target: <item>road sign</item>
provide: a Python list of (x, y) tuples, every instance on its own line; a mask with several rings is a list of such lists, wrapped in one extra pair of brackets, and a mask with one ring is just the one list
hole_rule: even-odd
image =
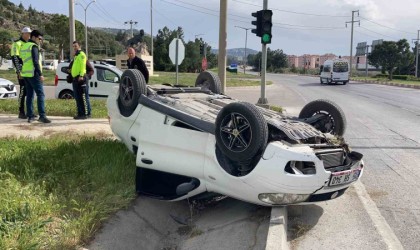
[(203, 71), (207, 70), (208, 63), (207, 65), (207, 59), (204, 57), (203, 56), (202, 63), (202, 69)]
[[(174, 38), (171, 42), (169, 46), (169, 56), (172, 62), (172, 63), (176, 65), (176, 57), (178, 56), (178, 63), (177, 65), (180, 65), (182, 62), (185, 56), (185, 48), (183, 43), (181, 39)], [(176, 50), (177, 46), (177, 40), (178, 42), (178, 51)]]
[(356, 56), (361, 56), (366, 54), (366, 52), (367, 42), (361, 42), (360, 44), (359, 42), (356, 48)]

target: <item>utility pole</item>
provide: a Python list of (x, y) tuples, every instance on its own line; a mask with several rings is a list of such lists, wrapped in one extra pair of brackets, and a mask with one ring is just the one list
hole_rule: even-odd
[(126, 24), (130, 24), (131, 34), (131, 38), (133, 38), (134, 37), (133, 32), (133, 23), (135, 25), (139, 22), (131, 20), (130, 20), (123, 23)]
[(85, 19), (84, 21), (85, 29), (85, 51), (87, 58), (88, 56), (88, 44), (87, 27), (86, 17), (87, 15), (87, 10), (90, 5), (91, 4), (97, 1), (95, 0), (90, 1), (85, 8), (81, 3), (77, 2), (76, 1), (76, 5), (80, 5), (84, 10), (85, 16), (84, 15)]
[[(266, 75), (267, 55), (267, 44), (263, 43), (262, 43), (262, 49), (261, 76), (261, 96), (257, 103), (257, 104), (262, 105), (268, 105), (268, 101), (266, 97)], [(268, 6), (268, 0), (264, 0), (263, 3), (263, 10), (267, 10)]]
[(153, 0), (150, 0), (150, 4), (151, 8), (150, 6), (151, 16), (151, 54), (150, 54), (152, 57), (153, 59), (153, 13), (152, 9), (153, 11), (153, 6), (152, 4)]
[(418, 30), (417, 35), (417, 39), (412, 39), (415, 40), (416, 40), (416, 61), (415, 76), (417, 79), (418, 75), (418, 63), (419, 59), (418, 61), (419, 49), (419, 43), (420, 39), (419, 34), (420, 36), (420, 30)]
[(253, 28), (247, 28), (239, 26), (234, 26), (238, 28), (244, 29), (246, 34), (245, 43), (245, 50), (244, 55), (245, 53), (244, 60), (244, 75), (245, 73), (245, 72), (247, 64), (247, 31)]
[(70, 60), (74, 53), (72, 45), (75, 40), (76, 35), (75, 34), (75, 25), (74, 8), (74, 0), (69, 0), (69, 15), (70, 39), (70, 53), (69, 58)]
[(352, 11), (352, 21), (346, 22), (346, 26), (347, 28), (347, 23), (351, 23), (351, 34), (350, 51), (350, 65), (349, 74), (351, 78), (352, 71), (353, 53), (352, 55), (353, 47), (353, 37), (354, 27), (354, 23), (358, 22), (360, 27), (360, 20), (355, 21), (354, 18), (354, 14), (357, 12), (358, 16), (359, 14), (359, 10), (354, 11)]
[(227, 60), (226, 56), (227, 38), (227, 0), (223, 1), (220, 1), (220, 7), (219, 28), (219, 44), (218, 65), (218, 71), (219, 77), (221, 81), (222, 93), (226, 93), (226, 66)]
[(365, 61), (366, 67), (366, 77), (368, 77), (368, 61), (369, 49), (370, 45), (367, 45), (366, 48), (366, 52), (365, 59), (366, 63)]

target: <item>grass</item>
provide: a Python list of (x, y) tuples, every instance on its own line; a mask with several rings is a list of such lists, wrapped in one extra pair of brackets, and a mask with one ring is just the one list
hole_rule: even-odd
[[(17, 85), (18, 85), (17, 77), (15, 71), (13, 70), (0, 70), (0, 78), (3, 78), (11, 81)], [(54, 85), (55, 75), (55, 71), (53, 70), (43, 70), (43, 74), (45, 79), (44, 81), (44, 85), (48, 86), (52, 86)]]
[[(260, 77), (253, 75), (240, 73), (236, 74), (235, 73), (227, 72), (226, 78), (227, 87), (253, 86), (260, 86)], [(150, 76), (150, 84), (161, 84), (165, 83), (176, 84), (176, 72), (163, 72), (157, 71), (153, 73), (159, 76)], [(178, 73), (178, 82), (180, 85), (195, 86), (195, 81), (199, 73)], [(272, 83), (271, 81), (267, 81), (267, 85), (271, 85)]]
[(0, 139), (0, 206), (0, 249), (76, 249), (86, 244), (98, 229), (103, 221), (116, 211), (127, 206), (135, 197), (134, 189), (135, 157), (126, 148), (123, 144), (109, 139), (99, 139), (85, 136), (59, 135), (48, 139), (42, 138), (33, 140), (25, 138), (12, 138)]
[(381, 78), (363, 77), (353, 77), (350, 79), (355, 80), (365, 80), (381, 82), (386, 82), (395, 83), (411, 85), (420, 85), (420, 81), (406, 80), (393, 79), (391, 82), (388, 78)]
[[(77, 114), (75, 100), (50, 99), (45, 99), (46, 116), (69, 116), (71, 117)], [(90, 102), (91, 103), (92, 115), (93, 118), (107, 118), (107, 113), (106, 100), (91, 99)], [(17, 99), (7, 99), (5, 100), (0, 100), (0, 113), (7, 114), (18, 114), (18, 103)], [(36, 112), (37, 110), (36, 101), (34, 101), (34, 108)]]

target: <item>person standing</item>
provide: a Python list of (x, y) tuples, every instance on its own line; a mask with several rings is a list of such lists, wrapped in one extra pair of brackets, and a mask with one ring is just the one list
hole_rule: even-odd
[(138, 69), (143, 75), (146, 81), (147, 84), (149, 80), (149, 72), (144, 61), (136, 55), (134, 48), (129, 47), (127, 51), (128, 57), (129, 57), (127, 61), (127, 67), (130, 69)]
[(23, 45), (24, 44), (30, 39), (31, 29), (28, 27), (24, 27), (21, 31), (21, 37), (12, 44), (11, 53), (12, 60), (15, 70), (20, 88), (18, 99), (19, 105), (19, 113), (18, 118), (22, 119), (26, 119), (27, 117), (25, 114), (25, 103), (26, 91), (25, 82), (21, 75), (21, 73), (23, 61), (22, 61), (20, 52)]
[(71, 68), (71, 74), (73, 78), (73, 90), (77, 108), (77, 115), (73, 118), (77, 120), (91, 118), (91, 110), (89, 96), (89, 91), (88, 78), (86, 70), (87, 58), (85, 53), (81, 49), (80, 45), (78, 41), (74, 41), (72, 46), (75, 52), (73, 62)]
[(25, 81), (26, 91), (27, 95), (26, 102), (28, 122), (30, 123), (35, 120), (33, 108), (34, 91), (37, 96), (37, 102), (38, 112), (40, 117), (38, 121), (45, 123), (50, 123), (51, 121), (46, 117), (45, 106), (45, 96), (43, 88), (43, 84), (44, 78), (42, 74), (42, 64), (40, 54), (40, 46), (42, 39), (42, 33), (37, 30), (33, 30), (30, 35), (30, 40), (23, 45), (20, 52), (23, 63), (22, 68), (21, 75)]

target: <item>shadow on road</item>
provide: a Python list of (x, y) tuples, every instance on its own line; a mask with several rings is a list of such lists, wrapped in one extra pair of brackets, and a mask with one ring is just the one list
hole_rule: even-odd
[(330, 87), (335, 86), (347, 86), (340, 83), (323, 84), (321, 84), (318, 82), (315, 83), (304, 83), (298, 84), (298, 86), (307, 87), (327, 87), (332, 86)]
[(324, 211), (323, 208), (317, 205), (303, 205), (301, 206), (288, 206), (288, 231), (287, 233), (288, 237), (288, 241), (294, 240), (303, 236), (315, 226), (318, 222)]

